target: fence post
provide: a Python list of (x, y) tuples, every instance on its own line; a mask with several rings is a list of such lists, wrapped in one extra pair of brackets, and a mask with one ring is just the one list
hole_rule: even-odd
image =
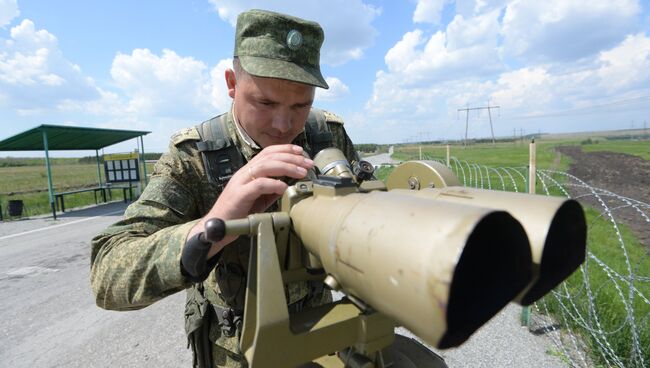
[(536, 144), (533, 138), (529, 146), (529, 162), (528, 185), (528, 194), (536, 194)]
[(450, 167), (450, 145), (446, 145), (446, 163), (447, 167)]
[[(529, 159), (527, 183), (528, 185), (528, 194), (536, 194), (536, 144), (533, 138), (529, 146)], [(531, 306), (526, 306), (522, 308), (521, 319), (521, 326), (529, 326), (530, 320)]]

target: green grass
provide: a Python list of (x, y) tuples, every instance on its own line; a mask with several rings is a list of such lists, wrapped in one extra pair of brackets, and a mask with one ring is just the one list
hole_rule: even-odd
[[(529, 147), (528, 143), (524, 143), (517, 143), (477, 144), (465, 148), (461, 145), (452, 145), (450, 149), (450, 155), (461, 161), (467, 161), (473, 163), (495, 167), (519, 167), (528, 165), (529, 161)], [(536, 144), (537, 167), (541, 169), (553, 169), (562, 171), (568, 168), (569, 158), (557, 154), (553, 149), (558, 143), (542, 142)], [(405, 160), (418, 159), (421, 147), (423, 156), (442, 159), (446, 159), (446, 146), (442, 145), (432, 145), (420, 146), (415, 145), (411, 146), (401, 146), (395, 147), (393, 158), (397, 160)]]
[(384, 167), (379, 167), (375, 172), (374, 174), (376, 178), (380, 180), (385, 182), (390, 173), (393, 171), (394, 167), (388, 166), (382, 166)]
[[(8, 215), (8, 200), (22, 200), (24, 204), (24, 215), (30, 216), (42, 214), (51, 213), (50, 205), (47, 190), (47, 176), (45, 164), (34, 158), (34, 162), (28, 160), (20, 162), (28, 162), (30, 166), (0, 167), (0, 204), (5, 219)], [(88, 187), (98, 186), (97, 164), (85, 164), (75, 163), (77, 159), (59, 159), (51, 166), (54, 191), (59, 192)], [(85, 192), (65, 196), (66, 209), (94, 204), (95, 200), (92, 192)], [(121, 193), (114, 191), (113, 199), (121, 198)], [(148, 163), (147, 171), (150, 175), (154, 166)], [(103, 167), (101, 167), (102, 173), (102, 181), (105, 182)]]
[(598, 143), (590, 144), (583, 144), (582, 147), (583, 151), (587, 152), (606, 151), (629, 154), (640, 157), (646, 160), (650, 160), (650, 141), (636, 141), (616, 140), (618, 141), (610, 140), (599, 140)]
[[(21, 167), (4, 167), (0, 168), (0, 193), (21, 193), (39, 190), (47, 190), (47, 174), (45, 166), (23, 166)], [(97, 170), (97, 166), (92, 164), (64, 164), (64, 165), (51, 165), (53, 187), (57, 190), (61, 191), (70, 188), (78, 188), (86, 186), (98, 185)]]
[[(592, 143), (586, 144), (586, 140), (562, 140), (536, 141), (537, 167), (541, 169), (553, 169), (562, 171), (567, 169), (570, 159), (556, 153), (554, 148), (558, 146), (567, 145), (581, 146), (584, 152), (607, 151), (634, 155), (650, 161), (650, 141), (609, 140), (600, 138), (591, 140)], [(527, 166), (529, 161), (529, 143), (516, 142), (518, 143), (498, 143), (494, 145), (487, 143), (470, 145), (466, 148), (461, 145), (451, 145), (451, 156), (474, 163), (496, 167), (515, 166)], [(446, 159), (446, 145), (401, 145), (395, 147), (394, 159), (401, 160), (418, 159), (420, 147), (424, 156)]]
[[(0, 167), (27, 166), (40, 166), (45, 167), (45, 158), (35, 158), (13, 157), (0, 157)], [(78, 163), (79, 159), (77, 158), (50, 158), (50, 162), (52, 165), (73, 164)]]

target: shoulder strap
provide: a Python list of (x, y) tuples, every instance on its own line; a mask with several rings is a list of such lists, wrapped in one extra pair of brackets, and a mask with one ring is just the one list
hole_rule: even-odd
[(231, 145), (231, 140), (227, 133), (226, 118), (226, 114), (222, 114), (222, 115), (212, 118), (200, 124), (196, 127), (200, 137), (200, 142), (197, 143), (197, 147), (201, 152), (218, 150)]
[(227, 121), (227, 114), (222, 114), (198, 125), (196, 129), (199, 133), (200, 139), (196, 145), (199, 152), (201, 152), (204, 167), (210, 183), (217, 184), (221, 190), (236, 171), (244, 165), (243, 156), (232, 141), (228, 134)]
[(333, 147), (333, 136), (327, 123), (327, 113), (323, 110), (312, 108), (308, 117), (305, 127), (307, 141), (311, 157), (315, 157), (315, 155), (323, 149)]

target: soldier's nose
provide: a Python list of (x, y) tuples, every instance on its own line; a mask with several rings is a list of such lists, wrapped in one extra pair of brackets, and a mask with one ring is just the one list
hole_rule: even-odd
[(273, 120), (272, 125), (272, 127), (282, 133), (287, 133), (291, 128), (291, 121), (288, 116), (280, 115), (276, 115)]

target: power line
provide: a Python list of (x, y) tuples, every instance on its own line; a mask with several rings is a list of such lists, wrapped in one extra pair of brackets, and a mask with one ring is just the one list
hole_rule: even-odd
[(468, 125), (469, 115), (469, 111), (473, 111), (474, 110), (478, 111), (487, 109), (488, 111), (489, 118), (492, 137), (492, 143), (495, 144), (495, 140), (492, 121), (491, 114), (491, 109), (498, 109), (501, 107), (499, 106), (490, 106), (488, 101), (487, 106), (473, 107), (470, 108), (469, 106), (465, 108), (456, 110), (459, 112), (464, 111), (466, 112), (466, 125), (464, 145), (467, 146)]

